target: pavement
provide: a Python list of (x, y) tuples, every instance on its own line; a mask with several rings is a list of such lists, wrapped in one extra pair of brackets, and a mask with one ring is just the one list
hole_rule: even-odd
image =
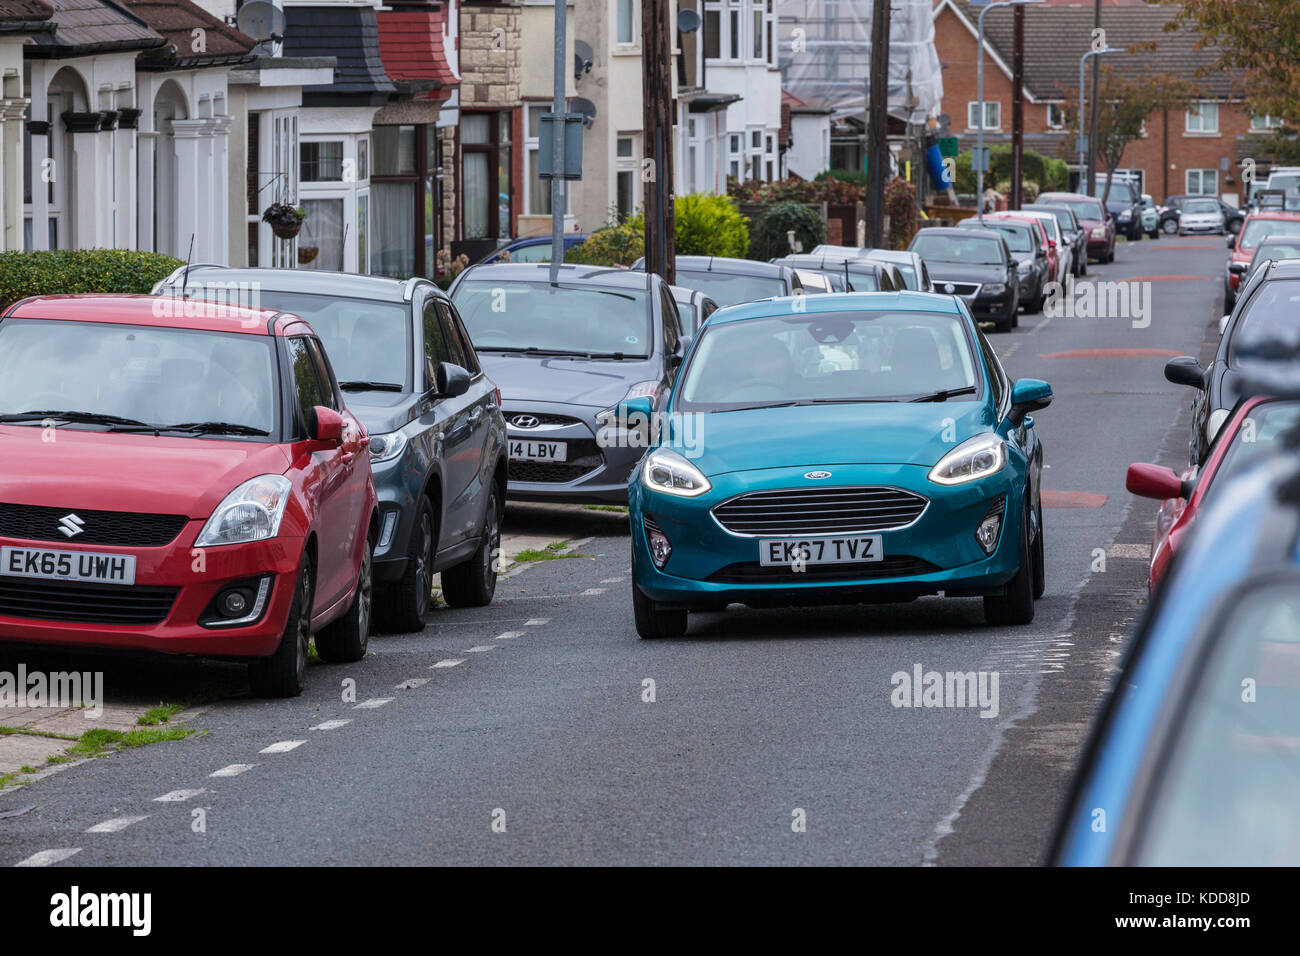
[[(1035, 416), (1046, 451), (1044, 482), (1047, 588), (1031, 626), (988, 628), (978, 599), (923, 598), (907, 604), (698, 614), (683, 639), (640, 642), (633, 627), (626, 515), (581, 508), (511, 504), (506, 513), (504, 553), (564, 542), (568, 557), (512, 565), (488, 608), (434, 610), (422, 634), (376, 636), (366, 659), (354, 665), (310, 667), (305, 694), (291, 701), (249, 698), (238, 667), (207, 662), (103, 658), (108, 698), (194, 703), (172, 720), (197, 732), (186, 738), (108, 754), (0, 792), (0, 865), (545, 864), (1032, 864), (1040, 862), (1082, 744), (1145, 600), (1146, 557), (1155, 505), (1124, 492), (1124, 469), (1135, 460), (1180, 467), (1186, 460), (1188, 391), (1163, 379), (1165, 355), (1208, 351), (1220, 311), (1221, 242), (1165, 238), (1119, 245), (1115, 265), (1091, 267), (1086, 281), (1142, 278), (1154, 296), (1150, 321), (1022, 316), (1018, 330), (989, 337), (1012, 377), (1035, 376), (1053, 384), (1055, 403)], [(996, 707), (895, 707), (895, 675), (924, 670), (997, 674)], [(0, 664), (88, 666), (80, 656), (41, 654), (0, 650)]]

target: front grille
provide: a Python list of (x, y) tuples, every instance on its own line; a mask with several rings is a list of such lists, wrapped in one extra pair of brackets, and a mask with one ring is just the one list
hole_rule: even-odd
[(166, 619), (180, 588), (112, 585), (71, 582), (38, 581), (0, 576), (0, 616), (62, 622), (131, 625), (157, 624)]
[[(584, 424), (580, 419), (567, 416), (544, 413), (524, 412), (512, 412), (505, 416), (508, 424), (525, 432), (540, 425), (561, 426)], [(529, 416), (537, 420), (537, 424), (526, 428), (514, 425), (513, 419), (519, 416)]]
[(713, 583), (734, 584), (791, 583), (817, 581), (856, 580), (907, 577), (926, 574), (942, 570), (929, 562), (910, 555), (892, 555), (879, 562), (825, 565), (809, 564), (801, 571), (794, 571), (790, 566), (764, 566), (756, 562), (745, 562), (728, 565), (710, 576), (708, 580)]
[(745, 494), (715, 507), (712, 512), (721, 525), (732, 533), (757, 536), (803, 536), (892, 530), (911, 524), (925, 509), (929, 502), (925, 497), (891, 487), (849, 487), (786, 490)]
[[(129, 547), (159, 547), (172, 543), (189, 520), (183, 515), (147, 514), (49, 507), (0, 503), (0, 537), (67, 543), (74, 540), (77, 545), (96, 544)], [(61, 521), (70, 514), (80, 519), (82, 530), (70, 538), (61, 532)]]
[[(945, 294), (952, 294), (960, 296), (973, 296), (977, 295), (981, 287), (979, 283), (959, 282), (932, 281), (936, 291)], [(950, 292), (948, 286), (952, 287)]]
[(508, 461), (508, 477), (509, 481), (561, 483), (571, 482), (586, 475), (600, 467), (604, 460), (597, 443), (594, 439), (560, 439), (567, 443), (568, 460), (564, 462), (533, 462), (513, 460)]

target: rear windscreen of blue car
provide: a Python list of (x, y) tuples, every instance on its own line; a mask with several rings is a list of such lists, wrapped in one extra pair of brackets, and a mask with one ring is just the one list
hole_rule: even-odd
[(686, 270), (678, 268), (675, 283), (680, 286), (700, 291), (712, 298), (722, 307), (767, 298), (785, 296), (788, 292), (784, 279), (779, 276), (767, 276), (732, 274), (718, 271)]
[(290, 312), (305, 318), (321, 340), (339, 383), (361, 382), (380, 383), (409, 388), (410, 325), (407, 305), (320, 295), (261, 290), (259, 294), (261, 307)]
[(975, 388), (978, 382), (969, 342), (958, 315), (919, 312), (834, 312), (744, 320), (705, 328), (678, 391), (678, 411), (724, 411), (736, 408), (806, 402), (904, 401), (943, 390)]
[(648, 357), (654, 349), (645, 290), (566, 284), (554, 286), (544, 282), (490, 281), (466, 281), (456, 288), (454, 301), (477, 351), (519, 351), (532, 349), (604, 356)]

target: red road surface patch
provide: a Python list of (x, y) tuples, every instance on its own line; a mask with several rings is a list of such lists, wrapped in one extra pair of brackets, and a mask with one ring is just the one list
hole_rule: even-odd
[(1092, 508), (1101, 507), (1108, 501), (1108, 495), (1074, 491), (1055, 491), (1043, 489), (1041, 493), (1041, 500), (1044, 508)]
[(1186, 353), (1166, 349), (1150, 348), (1133, 348), (1089, 349), (1085, 348), (1059, 352), (1042, 354), (1038, 357), (1045, 359), (1104, 358), (1172, 358)]

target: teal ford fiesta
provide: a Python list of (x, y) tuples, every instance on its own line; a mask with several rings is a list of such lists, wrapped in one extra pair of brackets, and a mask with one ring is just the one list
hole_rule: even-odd
[(990, 624), (1027, 624), (1045, 585), (1040, 492), (1042, 449), (1029, 413), (1047, 406), (1053, 396), (1047, 383), (1028, 379), (1011, 382), (963, 303), (955, 297), (909, 292), (878, 292), (771, 299), (717, 310), (702, 327), (663, 412), (653, 412), (648, 399), (632, 398), (619, 405), (605, 440), (637, 440), (638, 429), (648, 449), (629, 481), (635, 621), (642, 638), (684, 635), (691, 610), (719, 610), (732, 603), (760, 606), (905, 601), (924, 594), (981, 597)]

